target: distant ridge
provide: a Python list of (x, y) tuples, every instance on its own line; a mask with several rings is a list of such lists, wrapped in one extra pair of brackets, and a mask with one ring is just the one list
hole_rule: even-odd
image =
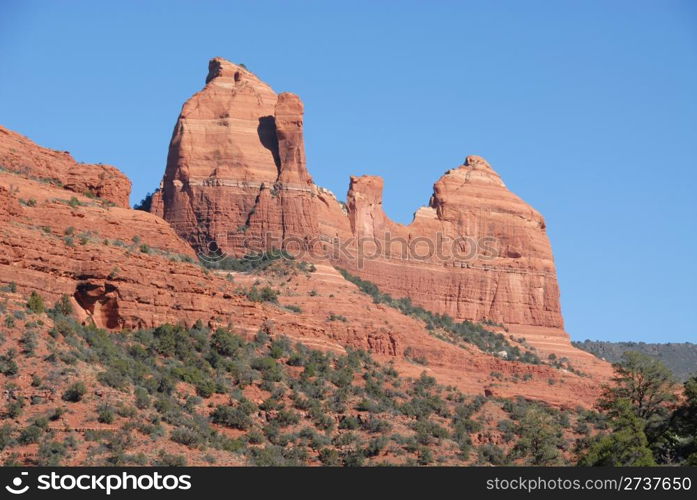
[(697, 344), (687, 342), (683, 343), (655, 343), (633, 342), (614, 342), (586, 340), (582, 342), (573, 342), (573, 346), (587, 351), (610, 362), (617, 362), (625, 351), (638, 351), (663, 362), (675, 375), (679, 380), (683, 381), (693, 375), (697, 375)]

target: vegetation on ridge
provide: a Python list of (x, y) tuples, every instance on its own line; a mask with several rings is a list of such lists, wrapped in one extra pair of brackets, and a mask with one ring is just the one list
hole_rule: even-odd
[(134, 205), (133, 208), (135, 210), (139, 210), (147, 212), (150, 212), (152, 204), (152, 198), (155, 193), (159, 191), (159, 188), (153, 192), (148, 192), (142, 200)]
[[(110, 332), (75, 322), (67, 295), (48, 308), (36, 292), (23, 301), (8, 296), (0, 301), (0, 313), (5, 316), (0, 333), (0, 378), (8, 395), (0, 437), (0, 454), (5, 464), (176, 465), (199, 463), (270, 465), (429, 465), (433, 464), (552, 465), (697, 465), (697, 376), (686, 381), (679, 399), (671, 373), (659, 362), (641, 354), (629, 352), (615, 366), (615, 377), (596, 404), (601, 414), (586, 409), (561, 410), (527, 400), (465, 395), (453, 387), (444, 387), (425, 373), (415, 379), (401, 376), (391, 364), (379, 364), (366, 352), (348, 350), (345, 356), (313, 350), (264, 328), (249, 340), (230, 327), (211, 329), (200, 323), (190, 327), (166, 324), (156, 328)], [(16, 294), (16, 286), (9, 284), (0, 293)]]
[(683, 384), (682, 399), (676, 399), (677, 388), (670, 371), (660, 362), (641, 353), (629, 351), (625, 353), (620, 361), (614, 364), (615, 374), (611, 384), (604, 387), (604, 392), (596, 404), (610, 422), (611, 432), (582, 442), (579, 447), (580, 465), (610, 466), (691, 465), (697, 465), (697, 375)]
[(530, 351), (522, 352), (520, 348), (509, 343), (503, 334), (490, 331), (480, 324), (468, 321), (458, 322), (446, 315), (433, 313), (419, 306), (414, 305), (408, 297), (396, 299), (383, 292), (373, 283), (360, 278), (343, 269), (336, 268), (344, 278), (357, 286), (363, 292), (371, 296), (375, 303), (387, 305), (398, 310), (404, 314), (424, 321), (428, 330), (432, 332), (443, 331), (450, 335), (439, 337), (452, 343), (464, 342), (475, 345), (483, 351), (497, 355), (511, 361), (516, 361), (533, 364), (541, 364), (542, 362), (536, 354)]
[[(364, 351), (349, 351), (344, 355), (316, 351), (264, 329), (248, 340), (231, 327), (211, 329), (199, 323), (192, 327), (169, 325), (132, 331), (110, 332), (74, 322), (69, 300), (63, 298), (46, 312), (28, 310), (22, 301), (13, 313), (5, 312), (13, 325), (3, 327), (2, 337), (8, 345), (0, 360), (4, 387), (10, 396), (4, 412), (17, 422), (7, 421), (0, 431), (0, 449), (5, 463), (110, 465), (133, 464), (181, 465), (191, 463), (274, 465), (481, 464), (562, 464), (574, 461), (574, 440), (588, 436), (604, 425), (595, 412), (569, 412), (524, 400), (465, 395), (452, 387), (443, 387), (425, 373), (415, 379), (401, 376), (391, 364), (380, 364)], [(31, 370), (31, 386), (24, 385), (26, 370)]]
[(294, 257), (284, 250), (272, 249), (266, 251), (255, 253), (256, 252), (249, 253), (239, 258), (223, 254), (220, 250), (214, 255), (205, 258), (201, 258), (201, 263), (205, 268), (215, 270), (223, 270), (239, 272), (261, 272), (267, 269), (275, 262), (282, 259), (288, 261), (295, 261)]

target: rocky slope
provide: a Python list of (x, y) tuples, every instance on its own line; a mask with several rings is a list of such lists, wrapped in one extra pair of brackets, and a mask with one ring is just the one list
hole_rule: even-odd
[(95, 165), (77, 163), (67, 151), (56, 151), (38, 146), (28, 139), (0, 125), (0, 166), (4, 169), (32, 178), (63, 187), (76, 193), (104, 199), (120, 207), (129, 207), (129, 198), (131, 187), (130, 180), (117, 169), (111, 166), (99, 164)]
[[(0, 355), (0, 378), (4, 383), (3, 424), (0, 428), (0, 462), (4, 465), (365, 465), (565, 464), (575, 462), (574, 443), (602, 429), (603, 420), (592, 411), (562, 410), (534, 402), (464, 394), (452, 386), (444, 387), (423, 371), (411, 379), (392, 364), (378, 362), (363, 350), (342, 354), (309, 349), (281, 335), (257, 334), (246, 340), (228, 327), (212, 330), (199, 323), (190, 328), (169, 325), (118, 335), (76, 323), (70, 316), (70, 307), (63, 303), (47, 311), (36, 294), (30, 301), (12, 289), (0, 286), (0, 311), (6, 315), (0, 326), (4, 351)], [(526, 443), (540, 431), (549, 438), (533, 450)], [(535, 450), (547, 446), (543, 463)]]
[(204, 254), (220, 249), (238, 257), (254, 249), (285, 248), (310, 251), (373, 282), (395, 297), (409, 297), (424, 308), (462, 320), (487, 320), (508, 325), (539, 326), (565, 338), (554, 261), (542, 216), (507, 189), (498, 175), (483, 158), (469, 155), (463, 165), (448, 171), (435, 184), (430, 204), (417, 210), (412, 223), (406, 226), (391, 222), (382, 209), (382, 179), (370, 176), (352, 177), (345, 206), (328, 191), (314, 185), (305, 164), (302, 128), (302, 104), (295, 94), (277, 94), (245, 68), (221, 59), (212, 59), (205, 88), (186, 102), (174, 130), (165, 175), (152, 204), (152, 212), (169, 221), (179, 235)]
[[(342, 277), (329, 260), (316, 259), (313, 265), (284, 260), (266, 273), (228, 273), (224, 271), (208, 271), (199, 265), (192, 250), (163, 219), (151, 214), (115, 206), (105, 199), (80, 195), (45, 179), (6, 169), (0, 172), (0, 287), (11, 287), (25, 300), (32, 291), (40, 294), (49, 305), (67, 295), (73, 306), (76, 320), (114, 331), (126, 328), (151, 328), (167, 323), (183, 323), (190, 326), (197, 320), (210, 327), (230, 325), (247, 338), (262, 329), (323, 350), (342, 352), (348, 347), (370, 350), (380, 361), (392, 360), (405, 375), (418, 376), (424, 369), (440, 381), (472, 394), (491, 394), (504, 397), (523, 396), (566, 407), (591, 406), (609, 370), (608, 365), (589, 354), (572, 348), (561, 335), (551, 336), (551, 342), (544, 343), (548, 332), (532, 331), (530, 337), (540, 336), (539, 350), (525, 343), (518, 331), (499, 329), (509, 345), (537, 352), (544, 363), (536, 365), (503, 359), (471, 344), (457, 344), (428, 329), (424, 320), (379, 303)], [(263, 284), (279, 294), (277, 301), (256, 298), (253, 291)], [(570, 364), (558, 367), (546, 360), (553, 351), (566, 356)], [(26, 143), (27, 154), (40, 149), (36, 144)], [(71, 166), (78, 171), (94, 167), (80, 164)]]

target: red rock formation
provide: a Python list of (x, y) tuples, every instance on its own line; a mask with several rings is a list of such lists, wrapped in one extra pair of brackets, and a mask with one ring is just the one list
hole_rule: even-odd
[(76, 162), (68, 152), (61, 152), (40, 147), (27, 138), (0, 126), (0, 167), (27, 176), (52, 182), (60, 185), (66, 189), (82, 194), (88, 194), (102, 198), (122, 207), (128, 207), (131, 187), (131, 181), (117, 169), (108, 165), (101, 165), (85, 164)]
[(13, 186), (10, 186), (9, 189), (3, 186), (0, 186), (0, 217), (3, 222), (10, 220), (10, 217), (16, 217), (22, 215), (22, 208), (17, 198), (12, 194)]
[(226, 252), (238, 255), (249, 252), (249, 246), (277, 247), (291, 239), (289, 247), (315, 246), (318, 240), (339, 240), (337, 245), (324, 245), (331, 261), (375, 283), (395, 297), (405, 297), (430, 310), (457, 318), (557, 328), (563, 328), (554, 263), (542, 216), (508, 190), (494, 170), (479, 156), (469, 156), (464, 165), (447, 172), (435, 185), (430, 204), (417, 210), (413, 222), (406, 226), (391, 222), (382, 209), (382, 180), (376, 177), (352, 177), (345, 207), (327, 190), (314, 186), (306, 168), (302, 132), (302, 104), (295, 94), (277, 94), (244, 68), (216, 58), (210, 64), (206, 87), (185, 104), (172, 140), (165, 177), (152, 209), (172, 224), (178, 234), (205, 252), (208, 241), (215, 240)]
[[(383, 360), (393, 360), (401, 374), (418, 377), (424, 369), (444, 384), (453, 384), (468, 393), (482, 394), (494, 384), (496, 396), (524, 396), (567, 407), (590, 406), (598, 395), (600, 383), (608, 378), (609, 365), (573, 348), (557, 330), (533, 327), (522, 333), (544, 353), (562, 354), (591, 377), (582, 377), (547, 365), (539, 366), (505, 361), (470, 346), (460, 347), (436, 338), (427, 331), (423, 322), (384, 305), (374, 304), (371, 298), (346, 281), (328, 262), (317, 263), (317, 272), (283, 272), (260, 275), (237, 275), (229, 280), (226, 273), (208, 272), (195, 263), (193, 251), (164, 220), (151, 214), (114, 206), (11, 171), (0, 173), (0, 289), (13, 282), (17, 292), (2, 299), (22, 308), (30, 292), (38, 292), (50, 306), (64, 294), (70, 295), (79, 320), (110, 329), (151, 327), (168, 322), (192, 324), (198, 319), (211, 326), (233, 324), (235, 329), (252, 337), (261, 327), (319, 349), (341, 351), (347, 347), (367, 349)], [(331, 194), (318, 188), (315, 198), (317, 214), (336, 224), (334, 231), (351, 231), (349, 220), (361, 220), (361, 235), (378, 226), (369, 221), (381, 216), (378, 178), (356, 178), (347, 216)], [(263, 280), (280, 292), (280, 305), (250, 302), (240, 290), (257, 282)], [(407, 360), (408, 354), (429, 359), (427, 368)], [(263, 192), (269, 207), (279, 206), (270, 189)], [(326, 321), (331, 314), (343, 315), (348, 321)], [(560, 380), (553, 392), (549, 390), (548, 379)], [(492, 380), (491, 372), (503, 373), (505, 380)], [(26, 153), (34, 153), (37, 145), (25, 144)], [(289, 164), (303, 161), (289, 153)], [(283, 305), (296, 306), (301, 313), (292, 312)], [(80, 203), (67, 203), (73, 195)], [(394, 225), (384, 217), (385, 226)], [(20, 158), (25, 151), (16, 150)]]
[(170, 147), (166, 171), (160, 189), (153, 197), (152, 212), (165, 218), (179, 234), (204, 253), (215, 243), (227, 252), (240, 255), (260, 246), (279, 246), (284, 238), (297, 237), (300, 241), (317, 233), (317, 221), (311, 206), (315, 188), (306, 169), (302, 129), (303, 106), (299, 98), (292, 94), (276, 94), (270, 87), (242, 66), (217, 58), (210, 61), (206, 87), (185, 103), (175, 128)]
[(313, 182), (306, 168), (303, 134), (303, 119), (304, 107), (299, 97), (290, 93), (283, 93), (278, 96), (278, 100), (275, 109), (275, 120), (280, 166), (278, 181), (285, 185), (301, 187), (312, 186)]
[(405, 226), (389, 221), (382, 208), (382, 179), (374, 177), (352, 177), (348, 196), (348, 217), (351, 230), (368, 256), (375, 254), (375, 258), (347, 259), (341, 263), (396, 297), (407, 296), (427, 309), (461, 319), (488, 320), (508, 324), (532, 325), (562, 328), (558, 286), (551, 249), (542, 216), (507, 189), (496, 173), (482, 157), (469, 156), (464, 165), (449, 171), (435, 183), (429, 206), (420, 208), (415, 214), (413, 222)]

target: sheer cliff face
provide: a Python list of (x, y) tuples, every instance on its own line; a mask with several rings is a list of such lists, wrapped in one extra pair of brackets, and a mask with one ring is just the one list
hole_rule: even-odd
[(294, 94), (277, 94), (244, 68), (216, 58), (210, 64), (206, 87), (185, 103), (173, 134), (162, 188), (153, 198), (153, 212), (168, 220), (179, 234), (204, 254), (212, 240), (226, 252), (241, 256), (252, 248), (281, 246), (285, 240), (290, 248), (321, 247), (324, 258), (376, 284), (395, 297), (410, 297), (415, 304), (458, 319), (489, 320), (502, 323), (562, 328), (558, 286), (551, 249), (542, 216), (507, 189), (498, 175), (483, 158), (470, 155), (462, 165), (445, 173), (435, 184), (430, 203), (416, 211), (413, 222), (406, 226), (391, 222), (382, 209), (383, 180), (376, 176), (352, 177), (345, 206), (327, 191), (314, 185), (306, 167), (302, 129), (303, 105)]
[(304, 238), (317, 232), (317, 223), (310, 205), (314, 187), (305, 165), (302, 129), (303, 107), (299, 97), (286, 93), (277, 95), (270, 87), (244, 68), (222, 59), (210, 60), (206, 86), (185, 103), (174, 130), (169, 151), (166, 171), (160, 189), (153, 197), (152, 211), (169, 221), (178, 233), (203, 252), (218, 245), (227, 253), (245, 254), (245, 244), (266, 237), (270, 245), (290, 237)]
[(462, 319), (487, 320), (508, 324), (533, 325), (562, 328), (558, 286), (551, 248), (542, 216), (507, 189), (496, 172), (481, 157), (469, 156), (463, 165), (446, 173), (435, 183), (430, 205), (417, 210), (412, 223), (406, 226), (391, 222), (382, 209), (382, 179), (368, 176), (352, 178), (347, 199), (348, 217), (352, 234), (365, 254), (365, 258), (348, 259), (341, 263), (396, 297), (410, 297), (412, 301), (428, 309)]

